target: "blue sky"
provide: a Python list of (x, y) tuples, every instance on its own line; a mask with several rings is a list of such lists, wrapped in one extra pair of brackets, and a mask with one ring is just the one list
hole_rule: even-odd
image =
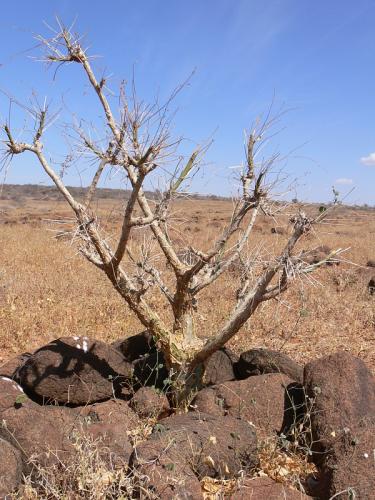
[[(130, 79), (134, 65), (139, 95), (149, 101), (157, 94), (166, 96), (195, 69), (195, 74), (176, 102), (178, 112), (174, 120), (174, 132), (190, 139), (184, 145), (184, 153), (211, 136), (215, 139), (206, 156), (208, 174), (196, 176), (193, 188), (197, 191), (227, 195), (233, 190), (235, 169), (228, 168), (243, 162), (244, 131), (257, 115), (267, 110), (273, 98), (275, 110), (282, 106), (290, 111), (283, 117), (272, 147), (288, 157), (287, 165), (281, 165), (297, 183), (292, 195), (305, 200), (327, 201), (333, 184), (343, 195), (355, 187), (346, 202), (375, 204), (375, 83), (375, 1), (303, 0), (183, 0), (108, 0), (104, 2), (81, 0), (18, 1), (3, 3), (0, 24), (0, 88), (26, 102), (34, 90), (41, 97), (48, 96), (56, 110), (64, 103), (64, 120), (68, 110), (95, 122), (100, 113), (76, 64), (62, 68), (55, 74), (30, 57), (39, 55), (33, 36), (38, 33), (50, 36), (44, 21), (53, 25), (56, 14), (68, 25), (77, 15), (76, 27), (79, 32), (86, 33), (91, 52), (103, 56), (94, 62), (98, 73), (112, 74), (108, 86), (114, 90), (121, 79)], [(8, 183), (49, 183), (32, 157), (23, 157), (12, 164), (7, 173)], [(62, 158), (65, 144), (61, 127), (57, 126), (46, 137), (46, 150), (58, 160)], [(67, 183), (79, 185), (88, 166), (78, 166), (67, 173)], [(0, 120), (8, 119), (9, 102), (3, 95), (0, 99)], [(21, 127), (22, 113), (12, 106), (12, 124)]]

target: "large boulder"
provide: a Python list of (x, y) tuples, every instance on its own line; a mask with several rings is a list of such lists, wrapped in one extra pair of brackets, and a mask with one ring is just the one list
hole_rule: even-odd
[(195, 411), (208, 413), (219, 416), (229, 415), (237, 418), (241, 418), (251, 423), (259, 434), (264, 437), (281, 432), (287, 433), (288, 429), (299, 417), (299, 413), (302, 405), (301, 398), (303, 392), (302, 387), (284, 374), (265, 374), (238, 381), (232, 381), (206, 388), (200, 391), (193, 400), (191, 406)]
[(9, 379), (0, 378), (0, 420), (2, 424), (0, 428), (0, 436), (22, 452), (22, 456), (28, 471), (30, 468), (28, 463), (31, 458), (43, 466), (50, 466), (58, 464), (60, 460), (64, 463), (68, 463), (75, 452), (74, 441), (89, 438), (98, 442), (99, 453), (113, 465), (117, 465), (121, 467), (127, 466), (133, 450), (131, 442), (132, 435), (136, 436), (141, 427), (139, 419), (126, 402), (119, 400), (112, 400), (76, 408), (69, 408), (49, 405), (41, 406), (29, 399), (15, 382)]
[(20, 383), (28, 394), (37, 400), (47, 402), (56, 402), (71, 405), (83, 405), (108, 399), (121, 390), (121, 385), (132, 377), (133, 368), (118, 351), (103, 342), (85, 337), (64, 337), (54, 341), (36, 351), (24, 364), (19, 371)]
[(131, 435), (141, 427), (140, 419), (137, 416), (125, 401), (117, 400), (111, 400), (97, 403), (76, 409), (80, 416), (83, 417), (83, 424), (82, 428), (83, 432), (99, 442), (99, 448), (103, 449), (103, 454), (105, 458), (110, 460), (111, 464), (115, 464), (119, 466), (127, 466), (133, 450), (131, 442)]
[(236, 379), (233, 364), (239, 360), (234, 353), (227, 348), (222, 348), (211, 355), (204, 363), (203, 385), (211, 385), (218, 384)]
[(345, 490), (351, 489), (355, 492), (356, 498), (370, 498), (375, 490), (374, 457), (375, 441), (375, 381), (372, 374), (363, 361), (346, 352), (339, 352), (309, 363), (305, 367), (304, 377), (307, 394), (313, 401), (313, 408), (311, 412), (311, 427), (313, 442), (313, 459), (320, 468), (324, 478), (321, 497), (325, 499)]
[(325, 453), (339, 435), (348, 429), (356, 429), (368, 420), (375, 416), (375, 381), (373, 375), (362, 360), (346, 352), (342, 351), (306, 364), (304, 372), (304, 383), (307, 395), (314, 400), (311, 422), (313, 436), (317, 453), (316, 460)]
[(0, 498), (11, 498), (11, 494), (21, 485), (23, 473), (23, 466), (21, 452), (4, 439), (0, 438)]
[(139, 452), (139, 454), (132, 465), (136, 470), (135, 477), (141, 477), (141, 483), (139, 495), (137, 497), (141, 498), (142, 486), (146, 487), (147, 491), (152, 491), (154, 498), (180, 500), (203, 500), (203, 496), (200, 482), (191, 467), (189, 463), (184, 460), (183, 455), (177, 456), (171, 453), (168, 447), (169, 443), (164, 444), (164, 448), (161, 442), (153, 440), (144, 442)]
[(159, 421), (149, 439), (137, 447), (134, 453), (134, 460), (133, 464), (139, 473), (149, 478), (149, 486), (162, 498), (176, 498), (180, 492), (190, 493), (190, 498), (201, 498), (200, 488), (198, 480), (206, 476), (217, 478), (233, 478), (242, 471), (252, 471), (258, 466), (257, 447), (257, 439), (253, 427), (243, 420), (230, 417), (219, 417), (201, 413), (188, 413), (180, 415), (175, 415)]
[(73, 430), (76, 424), (75, 416), (71, 410), (64, 408), (49, 406), (51, 407), (42, 407), (35, 404), (29, 404), (25, 403), (18, 403), (16, 407), (7, 409), (1, 412), (2, 425), (0, 428), (0, 436), (9, 442), (22, 453), (25, 465), (28, 466), (30, 457), (43, 466), (50, 466), (59, 463), (59, 461), (68, 462), (73, 450), (70, 439)]
[(286, 375), (295, 381), (302, 382), (303, 378), (303, 367), (298, 364), (285, 354), (278, 351), (261, 348), (254, 348), (241, 354), (238, 362), (235, 366), (236, 374), (237, 378), (244, 379), (250, 376), (266, 374), (267, 373), (281, 373)]
[(74, 443), (77, 437), (81, 439), (90, 438), (98, 442), (99, 453), (102, 449), (103, 458), (108, 459), (112, 465), (127, 466), (133, 450), (131, 442), (132, 434), (136, 435), (141, 426), (139, 419), (126, 402), (119, 400), (112, 400), (76, 408), (71, 408), (48, 405), (44, 406), (38, 405), (27, 397), (15, 382), (7, 379), (0, 379), (0, 419), (2, 423), (0, 430), (0, 436), (12, 443), (21, 452), (26, 465), (31, 457), (40, 464), (46, 466), (57, 465), (60, 460), (64, 463), (68, 463), (75, 452)]
[(253, 478), (245, 478), (239, 485), (237, 490), (231, 495), (230, 500), (287, 500), (306, 500), (310, 497), (299, 491), (277, 482), (268, 477), (257, 477)]
[(368, 499), (373, 498), (375, 490), (374, 455), (375, 445), (375, 417), (372, 423), (347, 432), (340, 436), (332, 445), (325, 458), (322, 468), (322, 484), (320, 490), (320, 498), (327, 500), (340, 492), (347, 491), (347, 496), (342, 498), (349, 498)]
[(154, 339), (151, 333), (148, 330), (132, 336), (116, 340), (111, 344), (113, 348), (121, 352), (126, 360), (127, 362), (132, 362), (156, 349), (156, 344)]

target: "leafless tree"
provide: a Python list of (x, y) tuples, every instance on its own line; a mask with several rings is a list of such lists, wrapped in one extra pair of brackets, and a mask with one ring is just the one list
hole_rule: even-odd
[[(261, 303), (278, 298), (294, 279), (317, 269), (324, 261), (311, 265), (304, 262), (301, 253), (294, 253), (295, 247), (300, 238), (324, 218), (324, 213), (313, 219), (300, 211), (290, 218), (291, 231), (280, 254), (270, 261), (263, 259), (259, 272), (254, 272), (254, 264), (245, 256), (245, 250), (259, 212), (272, 215), (272, 201), (268, 174), (277, 159), (276, 155), (260, 160), (260, 152), (268, 137), (274, 119), (269, 115), (256, 123), (247, 137), (244, 167), (240, 179), (240, 192), (234, 203), (232, 216), (207, 252), (193, 247), (178, 250), (169, 237), (168, 222), (174, 200), (180, 196), (185, 185), (199, 165), (205, 148), (197, 148), (183, 166), (179, 161), (170, 177), (168, 185), (156, 202), (145, 195), (144, 182), (151, 174), (173, 158), (180, 141), (172, 139), (169, 124), (169, 103), (147, 105), (137, 100), (134, 89), (128, 97), (125, 85), (121, 86), (119, 94), (120, 109), (113, 110), (104, 78), (99, 79), (93, 70), (92, 60), (79, 37), (61, 25), (52, 38), (38, 37), (45, 50), (44, 61), (59, 66), (73, 64), (81, 66), (104, 114), (106, 137), (105, 146), (91, 138), (80, 124), (75, 124), (74, 129), (79, 141), (77, 148), (95, 158), (97, 168), (82, 202), (74, 198), (44, 152), (44, 132), (52, 121), (47, 104), (31, 111), (35, 120), (35, 129), (29, 142), (17, 140), (8, 122), (3, 125), (5, 153), (9, 158), (28, 152), (35, 156), (73, 211), (76, 219), (75, 235), (80, 239), (79, 249), (86, 259), (103, 272), (140, 321), (154, 336), (164, 355), (177, 391), (182, 393), (196, 375), (205, 360), (229, 341), (253, 315)], [(199, 320), (199, 294), (213, 283), (236, 263), (242, 267), (241, 279), (236, 292), (236, 301), (225, 323), (207, 339), (197, 336), (195, 326)], [(98, 184), (106, 169), (117, 169), (131, 186), (130, 196), (125, 201), (120, 235), (115, 244), (109, 241), (100, 221), (99, 212), (93, 208), (93, 201)], [(163, 268), (156, 266), (146, 248), (136, 254), (130, 244), (132, 232), (140, 227), (150, 231), (173, 277), (173, 281), (165, 279)], [(173, 323), (170, 327), (149, 303), (149, 291), (155, 287), (160, 290), (172, 310)]]

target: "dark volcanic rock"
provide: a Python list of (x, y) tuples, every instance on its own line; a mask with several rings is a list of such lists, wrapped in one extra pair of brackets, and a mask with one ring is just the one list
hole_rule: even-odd
[(140, 420), (126, 402), (119, 400), (110, 400), (101, 403), (97, 403), (76, 409), (84, 420), (84, 432), (90, 434), (95, 440), (99, 440), (101, 447), (105, 447), (105, 456), (110, 458), (111, 464), (115, 464), (119, 466), (127, 465), (133, 450), (130, 439), (131, 432), (140, 427)]
[(374, 377), (363, 361), (346, 352), (337, 353), (311, 362), (305, 366), (304, 375), (304, 383), (308, 397), (315, 398), (312, 418), (312, 428), (314, 440), (318, 441), (318, 451), (324, 452), (334, 440), (335, 436), (347, 429), (356, 428), (370, 418), (375, 416), (375, 384)]
[(0, 430), (0, 437), (10, 442), (13, 446), (21, 451), (26, 465), (29, 458), (33, 456), (39, 463), (45, 466), (49, 466), (57, 463), (61, 460), (68, 461), (73, 451), (70, 440), (71, 434), (75, 426), (76, 422), (75, 416), (71, 410), (64, 408), (49, 406), (51, 407), (42, 407), (35, 404), (30, 405), (21, 403), (17, 405), (17, 408), (10, 408), (1, 412), (1, 417), (3, 424)]
[(375, 417), (372, 423), (340, 435), (334, 443), (326, 456), (322, 467), (323, 481), (320, 497), (327, 500), (340, 492), (351, 489), (351, 498), (347, 493), (347, 498), (369, 499), (373, 497), (375, 490), (374, 455), (375, 445)]
[(140, 426), (139, 419), (126, 402), (119, 400), (111, 400), (79, 408), (69, 408), (49, 405), (41, 406), (30, 400), (15, 383), (9, 380), (0, 380), (0, 418), (3, 424), (0, 430), (0, 436), (9, 441), (18, 449), (22, 451), (25, 462), (33, 455), (38, 462), (46, 466), (55, 465), (60, 460), (68, 464), (75, 451), (72, 444), (77, 436), (83, 437), (87, 435), (98, 441), (99, 446), (103, 451), (103, 457), (108, 458), (112, 464), (122, 466), (127, 465), (133, 450), (130, 439), (130, 433)]
[(144, 475), (147, 488), (155, 494), (155, 498), (166, 499), (196, 500), (203, 499), (203, 496), (199, 480), (188, 463), (182, 459), (169, 452), (164, 450), (160, 442), (154, 441), (148, 441), (143, 443), (140, 455), (136, 460), (134, 464), (139, 474)]
[(151, 387), (143, 387), (138, 390), (130, 401), (130, 405), (140, 418), (163, 418), (169, 415), (170, 411), (171, 411), (168, 399), (165, 394), (156, 390)]
[(129, 362), (132, 362), (141, 357), (149, 353), (156, 350), (156, 344), (150, 332), (146, 331), (137, 334), (132, 336), (117, 340), (111, 344), (113, 348), (121, 352), (126, 360)]
[(18, 379), (18, 373), (20, 369), (31, 355), (30, 353), (24, 353), (8, 360), (0, 366), (0, 376), (4, 376), (13, 379), (17, 381)]
[(191, 405), (196, 411), (210, 413), (214, 415), (229, 415), (237, 418), (241, 418), (253, 424), (255, 429), (263, 436), (268, 436), (281, 431), (286, 432), (292, 424), (298, 417), (298, 411), (301, 404), (301, 395), (303, 391), (300, 385), (294, 382), (285, 375), (281, 374), (265, 374), (238, 381), (233, 381), (203, 389), (197, 395)]
[(367, 287), (370, 294), (373, 295), (375, 294), (375, 276), (369, 280)]
[(311, 426), (314, 443), (313, 450), (313, 459), (321, 469), (324, 479), (321, 498), (329, 498), (341, 491), (351, 488), (356, 492), (356, 498), (370, 498), (375, 489), (373, 457), (375, 446), (375, 380), (363, 361), (345, 352), (340, 352), (309, 363), (305, 366), (305, 385), (308, 396), (314, 399), (313, 410), (311, 414)]
[(213, 354), (205, 361), (204, 366), (203, 385), (209, 385), (218, 384), (235, 379), (233, 363), (237, 361), (235, 354), (228, 349), (224, 348), (217, 351)]
[(10, 494), (20, 486), (22, 480), (23, 470), (23, 466), (21, 452), (5, 440), (0, 438), (0, 498), (11, 498)]
[(138, 446), (134, 455), (134, 464), (138, 471), (150, 478), (150, 484), (161, 498), (174, 498), (179, 492), (184, 491), (190, 494), (190, 498), (201, 498), (200, 488), (198, 479), (206, 476), (220, 478), (227, 478), (236, 476), (240, 471), (252, 471), (258, 464), (256, 434), (251, 426), (245, 421), (229, 417), (216, 417), (211, 415), (194, 413), (175, 415), (162, 420), (156, 425), (153, 433), (148, 440)]
[(11, 408), (15, 408), (20, 407), (22, 402), (22, 406), (36, 406), (24, 393), (23, 389), (13, 380), (7, 377), (1, 376), (0, 379), (0, 418), (3, 411), (7, 410)]
[(237, 378), (244, 379), (250, 376), (266, 374), (267, 373), (282, 373), (286, 375), (296, 382), (302, 382), (303, 378), (303, 367), (302, 367), (285, 354), (277, 351), (261, 348), (256, 348), (242, 353), (238, 362), (235, 366), (236, 374)]
[(4, 377), (0, 377), (0, 437), (9, 442), (22, 453), (22, 458), (26, 466), (29, 458), (33, 455), (42, 465), (50, 465), (55, 463), (60, 459), (66, 459), (72, 451), (69, 438), (76, 423), (76, 415), (65, 408), (50, 406), (46, 407), (40, 406), (28, 398), (17, 383)]
[(58, 339), (36, 351), (26, 362), (19, 371), (20, 382), (29, 395), (50, 402), (56, 402), (73, 405), (81, 405), (108, 399), (115, 393), (120, 390), (121, 384), (132, 377), (132, 367), (118, 351), (103, 342), (82, 337), (67, 337)]

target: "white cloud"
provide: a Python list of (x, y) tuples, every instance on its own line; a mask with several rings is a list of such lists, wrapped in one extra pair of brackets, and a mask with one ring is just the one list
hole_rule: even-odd
[(362, 157), (361, 156), (361, 160), (360, 158), (361, 163), (367, 166), (375, 166), (375, 151), (374, 153), (370, 153), (368, 156)]
[(345, 178), (339, 178), (334, 182), (337, 184), (345, 185), (349, 185), (353, 184), (353, 179)]

